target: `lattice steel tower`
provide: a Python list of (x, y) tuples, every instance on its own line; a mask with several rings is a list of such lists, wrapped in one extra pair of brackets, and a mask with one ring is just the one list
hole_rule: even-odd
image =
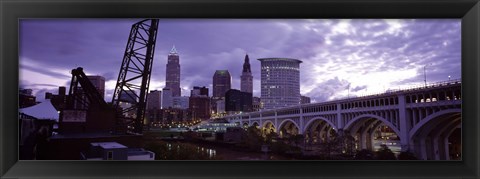
[[(128, 132), (132, 132), (137, 134), (141, 134), (143, 129), (143, 119), (145, 114), (146, 102), (146, 97), (149, 86), (156, 41), (158, 26), (158, 19), (147, 19), (134, 24), (133, 23), (131, 30), (120, 71), (113, 96), (112, 103), (119, 111), (116, 123), (116, 133), (122, 132), (126, 129)], [(128, 105), (124, 105), (124, 103), (128, 103)]]

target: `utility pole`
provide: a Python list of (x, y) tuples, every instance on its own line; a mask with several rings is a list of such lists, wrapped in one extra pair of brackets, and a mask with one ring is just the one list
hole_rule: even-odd
[(426, 66), (431, 65), (431, 63), (424, 65), (424, 77), (425, 89), (427, 87), (427, 83), (426, 74)]
[(347, 98), (349, 98), (349, 94), (350, 86), (350, 82), (348, 85)]
[(426, 76), (426, 66), (428, 65), (425, 65), (424, 68), (424, 75), (425, 89), (427, 87)]

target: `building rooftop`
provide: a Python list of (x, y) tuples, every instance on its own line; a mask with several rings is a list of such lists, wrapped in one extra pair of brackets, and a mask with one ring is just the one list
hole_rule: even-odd
[(171, 50), (170, 49), (169, 55), (173, 55), (178, 56), (178, 53), (175, 47), (175, 46), (174, 44)]
[(216, 70), (215, 75), (219, 75), (223, 76), (226, 75), (230, 75), (229, 71), (227, 70)]
[(287, 58), (258, 58), (260, 59), (256, 59), (262, 62), (265, 61), (288, 61), (293, 62), (302, 63), (302, 61), (297, 59)]
[(34, 117), (38, 119), (48, 119), (58, 121), (59, 119), (59, 112), (55, 109), (50, 100), (50, 99), (45, 100), (45, 101), (30, 107), (19, 109), (20, 112)]
[(96, 146), (101, 147), (104, 149), (114, 149), (123, 148), (127, 148), (127, 147), (123, 145), (116, 142), (98, 142), (94, 143), (91, 143), (92, 146)]
[(130, 148), (132, 149), (128, 149), (128, 156), (144, 155), (150, 154), (153, 152), (145, 150), (142, 148)]

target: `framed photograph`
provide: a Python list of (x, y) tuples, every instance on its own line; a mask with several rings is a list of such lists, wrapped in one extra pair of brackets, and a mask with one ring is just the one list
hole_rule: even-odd
[(222, 1), (186, 2), (73, 1), (5, 2), (1, 4), (2, 16), (1, 107), (1, 176), (8, 178), (43, 177), (77, 178), (82, 177), (263, 178), (426, 178), (478, 178), (478, 136), (478, 71), (480, 30), (478, 24), (480, 16), (478, 1), (434, 1), (416, 2), (406, 1), (308, 1), (302, 2), (266, 1), (258, 2), (244, 1), (236, 2)]

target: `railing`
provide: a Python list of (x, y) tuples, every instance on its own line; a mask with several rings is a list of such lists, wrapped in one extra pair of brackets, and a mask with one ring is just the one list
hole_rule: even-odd
[[(392, 89), (386, 90), (385, 92), (373, 93), (365, 95), (356, 96), (350, 97), (346, 97), (338, 98), (332, 101), (349, 99), (354, 98), (365, 98), (381, 96), (392, 94), (399, 94), (397, 93), (412, 91), (437, 87), (454, 84), (459, 84), (461, 83), (461, 79), (452, 79), (454, 80), (442, 81), (433, 83), (425, 85), (417, 85), (410, 87), (406, 88)], [(327, 101), (326, 101), (324, 102), (329, 102)]]
[[(308, 106), (316, 104), (320, 104), (324, 103), (326, 104), (333, 101), (337, 101), (355, 98), (355, 99), (362, 98), (368, 98), (382, 96), (401, 93), (411, 91), (419, 90), (437, 87), (448, 85), (457, 84), (461, 84), (461, 79), (452, 79), (454, 80), (442, 81), (433, 83), (425, 85), (417, 85), (412, 87), (396, 89), (388, 90), (382, 93), (377, 93), (366, 95), (351, 97), (346, 97), (333, 100), (329, 101), (320, 102), (314, 103), (304, 104), (293, 106), (289, 106), (284, 108), (272, 109), (263, 111), (255, 112), (252, 113), (259, 113), (264, 114), (273, 112), (277, 110), (282, 110), (286, 108), (299, 107)], [(249, 113), (245, 113), (241, 114), (237, 114), (226, 116), (223, 117), (225, 118), (237, 116), (242, 116), (247, 114)], [(265, 117), (265, 114), (261, 116)]]

